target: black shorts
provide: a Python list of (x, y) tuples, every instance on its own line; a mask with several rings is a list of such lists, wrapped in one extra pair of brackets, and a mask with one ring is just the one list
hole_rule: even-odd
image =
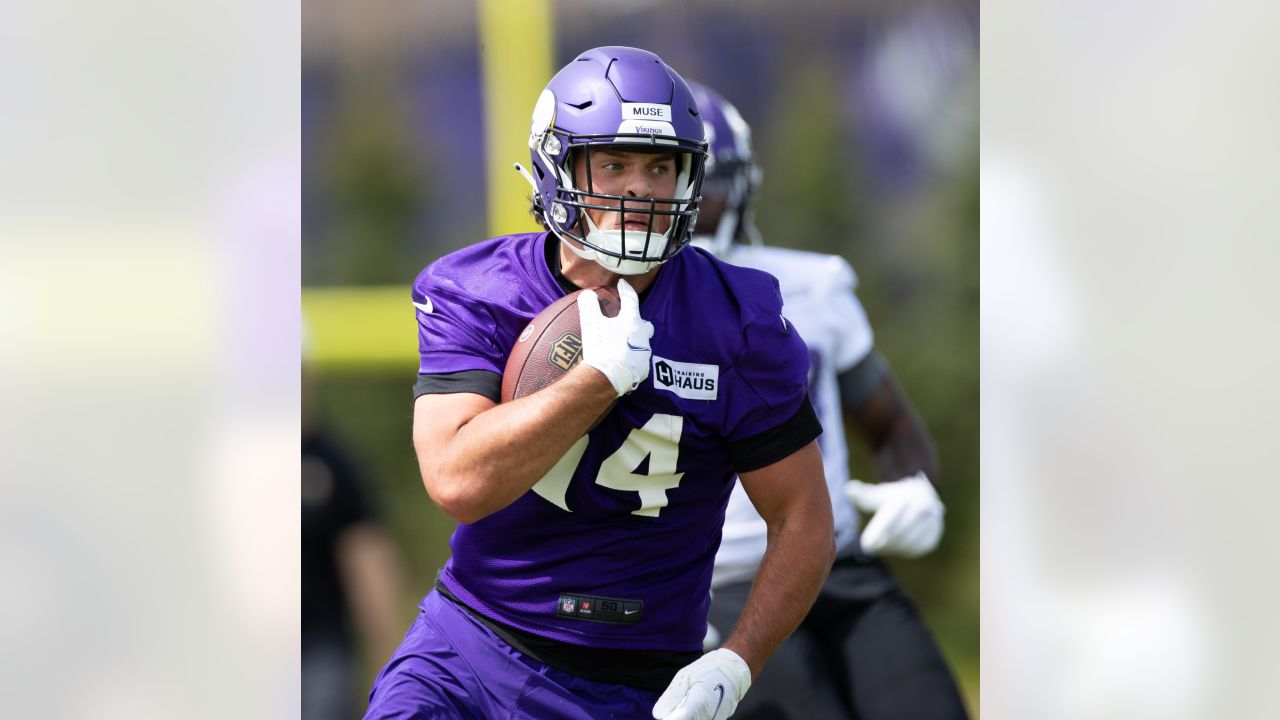
[[(959, 692), (941, 654), (912, 602), (904, 595), (881, 562), (847, 554), (837, 560), (811, 612), (792, 636), (782, 644), (753, 684), (734, 715), (735, 720), (837, 720), (844, 717), (865, 720), (960, 720), (967, 717)], [(714, 589), (709, 622), (726, 638), (743, 610), (750, 587), (750, 580)]]

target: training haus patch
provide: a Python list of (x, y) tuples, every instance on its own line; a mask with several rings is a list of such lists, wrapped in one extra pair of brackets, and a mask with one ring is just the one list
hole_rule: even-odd
[(652, 358), (654, 387), (660, 390), (666, 390), (686, 399), (703, 400), (713, 400), (717, 398), (719, 371), (718, 365), (677, 362), (656, 356)]

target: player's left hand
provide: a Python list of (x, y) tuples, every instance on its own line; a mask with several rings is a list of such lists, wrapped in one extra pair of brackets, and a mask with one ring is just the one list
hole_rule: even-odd
[(738, 655), (724, 647), (709, 653), (680, 670), (654, 706), (652, 714), (656, 720), (724, 720), (730, 717), (752, 683), (749, 665)]
[(869, 555), (882, 555), (908, 558), (919, 557), (935, 549), (943, 533), (945, 508), (929, 480), (922, 471), (894, 482), (867, 484), (852, 479), (844, 487), (846, 496), (861, 512), (874, 514), (861, 533), (861, 548)]

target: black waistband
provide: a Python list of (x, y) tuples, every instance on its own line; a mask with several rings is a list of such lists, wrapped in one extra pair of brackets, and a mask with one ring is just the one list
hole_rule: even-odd
[(437, 582), (436, 589), (441, 595), (466, 611), (518, 651), (549, 667), (594, 681), (614, 683), (654, 691), (664, 691), (676, 673), (686, 665), (698, 659), (703, 653), (590, 647), (570, 644), (534, 635), (499, 623), (481, 614), (457, 598), (441, 583)]

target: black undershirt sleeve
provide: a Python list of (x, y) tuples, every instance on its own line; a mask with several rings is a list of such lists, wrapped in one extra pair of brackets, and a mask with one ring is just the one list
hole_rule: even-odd
[(484, 396), (496, 403), (500, 402), (501, 375), (487, 370), (470, 370), (453, 373), (435, 374), (419, 374), (413, 390), (415, 399), (424, 394), (472, 393)]
[(729, 457), (734, 470), (740, 474), (760, 469), (785, 458), (814, 440), (821, 434), (822, 429), (807, 393), (799, 408), (792, 417), (771, 429), (729, 444)]
[(873, 350), (852, 368), (841, 373), (837, 376), (842, 408), (847, 412), (854, 412), (865, 405), (886, 374), (888, 366), (882, 355)]

